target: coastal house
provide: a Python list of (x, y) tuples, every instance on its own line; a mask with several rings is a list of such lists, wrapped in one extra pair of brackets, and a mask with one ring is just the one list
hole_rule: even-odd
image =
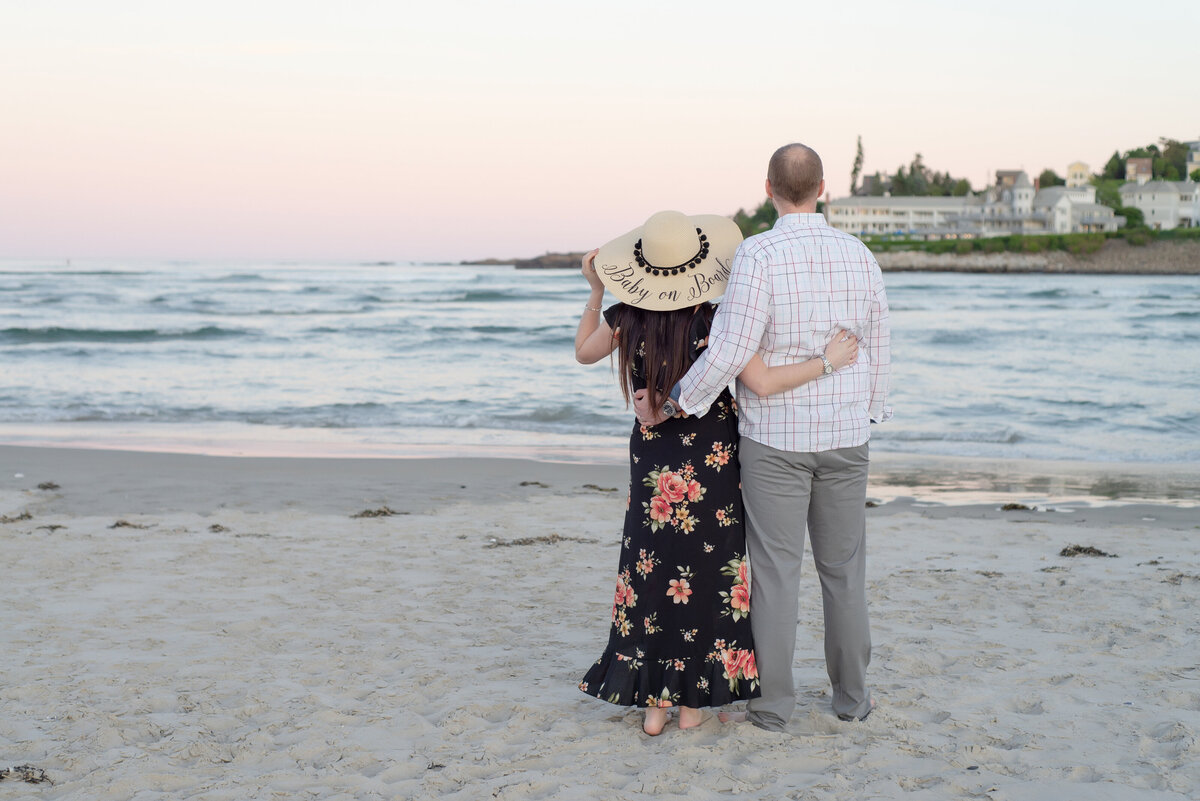
[(1186, 165), (1186, 170), (1187, 174), (1184, 178), (1190, 178), (1195, 171), (1200, 170), (1200, 141), (1185, 142), (1189, 149)]
[(1025, 174), (1023, 170), (998, 170), (996, 174), (996, 187), (1001, 189), (1013, 187), (1021, 174)]
[(1110, 208), (1096, 203), (1095, 188), (1089, 184), (1077, 187), (1059, 186), (1036, 190), (1025, 171), (997, 171), (997, 184), (979, 195), (960, 197), (853, 197), (832, 200), (825, 205), (827, 218), (833, 227), (858, 235), (876, 236), (885, 235), (935, 239), (977, 238), (1010, 235), (1114, 231), (1126, 221)]
[(1067, 166), (1066, 185), (1069, 188), (1079, 188), (1089, 185), (1091, 177), (1089, 166), (1085, 163), (1078, 161)]
[(947, 226), (948, 215), (961, 212), (967, 197), (887, 196), (853, 196), (832, 200), (826, 204), (826, 216), (831, 226), (858, 235), (914, 235), (923, 236)]
[(1132, 157), (1126, 160), (1125, 175), (1126, 181), (1144, 184), (1152, 180), (1153, 174), (1153, 162), (1152, 158), (1146, 157)]
[(861, 185), (852, 193), (858, 196), (870, 196), (882, 194), (890, 185), (890, 176), (886, 174), (877, 174), (862, 176)]
[(1126, 183), (1119, 188), (1122, 205), (1133, 207), (1142, 211), (1146, 225), (1156, 230), (1165, 230), (1200, 226), (1200, 184), (1187, 179), (1187, 181), (1153, 181), (1142, 183)]

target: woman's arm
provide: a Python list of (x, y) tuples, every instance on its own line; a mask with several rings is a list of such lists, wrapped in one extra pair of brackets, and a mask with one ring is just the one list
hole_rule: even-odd
[[(821, 377), (824, 373), (824, 366), (821, 358), (814, 358), (803, 362), (767, 367), (759, 355), (755, 355), (739, 376), (741, 383), (760, 397), (775, 394), (793, 389)], [(857, 357), (858, 340), (851, 334), (843, 330), (835, 334), (825, 351), (825, 356), (836, 370), (854, 363)]]
[(575, 339), (575, 353), (577, 361), (582, 364), (592, 364), (610, 354), (615, 348), (617, 344), (616, 336), (601, 315), (604, 287), (595, 271), (594, 260), (599, 250), (592, 250), (583, 257), (581, 271), (588, 282), (591, 290), (579, 323)]

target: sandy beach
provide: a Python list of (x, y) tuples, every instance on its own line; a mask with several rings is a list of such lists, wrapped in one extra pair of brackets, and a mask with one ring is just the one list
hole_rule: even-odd
[[(647, 739), (637, 726), (640, 715), (584, 696), (574, 686), (605, 644), (627, 479), (624, 467), (493, 459), (261, 459), (0, 446), (0, 544), (6, 556), (0, 595), (0, 769), (28, 766), (47, 782), (0, 781), (0, 798), (78, 799), (591, 799), (595, 798), (934, 799), (1191, 799), (1200, 794), (1200, 621), (1200, 525), (1195, 472), (1167, 467), (919, 465), (882, 457), (871, 489), (869, 591), (875, 648), (869, 675), (879, 706), (865, 723), (840, 723), (830, 712), (821, 646), (819, 590), (813, 571), (804, 574), (795, 672), (800, 693), (796, 716), (782, 735), (710, 719), (698, 729)], [(1112, 555), (1060, 556), (1069, 545)], [(1035, 507), (1003, 511), (1004, 501)]]

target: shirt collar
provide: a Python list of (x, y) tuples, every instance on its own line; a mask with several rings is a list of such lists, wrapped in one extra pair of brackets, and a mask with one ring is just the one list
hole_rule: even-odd
[(823, 214), (819, 213), (789, 213), (778, 218), (773, 228), (794, 227), (822, 227), (827, 225)]

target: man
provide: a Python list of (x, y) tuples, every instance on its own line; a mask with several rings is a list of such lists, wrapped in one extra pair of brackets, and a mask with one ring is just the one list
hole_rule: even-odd
[[(759, 398), (738, 382), (740, 457), (752, 578), (752, 623), (762, 695), (748, 703), (747, 719), (763, 729), (783, 730), (796, 707), (792, 671), (797, 626), (799, 581), (806, 523), (822, 588), (827, 671), (832, 684), (834, 712), (843, 720), (863, 720), (874, 707), (865, 679), (871, 648), (865, 590), (865, 498), (867, 485), (869, 424), (891, 418), (886, 404), (890, 363), (888, 308), (880, 268), (870, 251), (858, 239), (830, 227), (815, 207), (825, 187), (819, 155), (803, 144), (781, 147), (770, 159), (765, 190), (780, 215), (773, 229), (747, 239), (736, 252), (725, 297), (718, 310), (706, 350), (677, 387), (679, 409), (703, 415), (718, 394), (758, 352), (769, 366), (817, 358), (838, 329), (850, 331), (860, 338), (859, 362), (835, 372), (826, 361), (824, 376), (787, 393)], [(643, 423), (659, 423), (675, 409), (650, 410), (644, 398), (634, 405)]]

